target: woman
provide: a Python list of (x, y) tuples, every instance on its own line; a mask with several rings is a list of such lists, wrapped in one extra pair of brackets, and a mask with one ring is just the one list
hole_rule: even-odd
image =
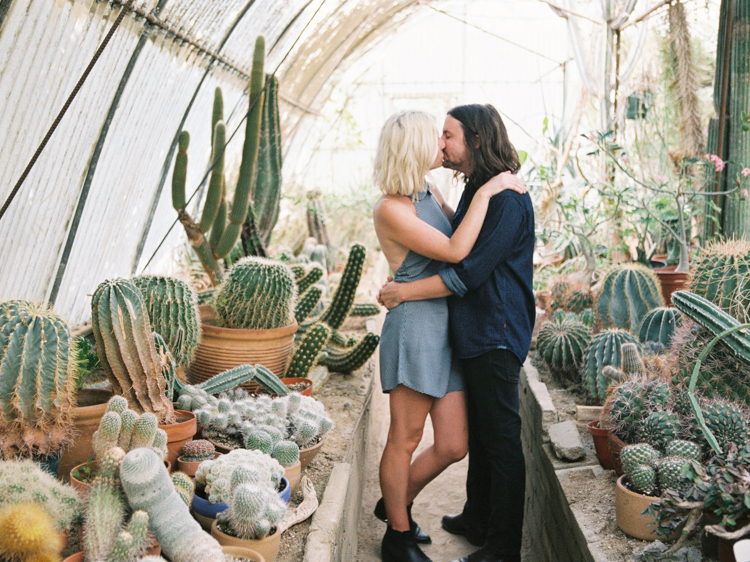
[[(411, 505), (420, 490), (450, 465), (466, 456), (468, 438), (463, 383), (457, 362), (453, 361), (448, 336), (448, 312), (446, 299), (441, 298), (402, 303), (388, 312), (382, 330), (380, 346), (381, 383), (384, 392), (389, 393), (390, 427), (380, 466), (380, 481), (383, 498), (376, 507), (375, 514), (389, 523), (382, 544), (383, 562), (431, 562), (416, 544), (431, 542), (411, 518)], [(453, 235), (450, 220), (454, 214), (436, 188), (426, 183), (425, 177), (429, 170), (441, 167), (444, 147), (432, 117), (423, 112), (405, 111), (394, 115), (387, 120), (381, 132), (374, 164), (374, 182), (384, 194), (374, 206), (373, 220), (380, 245), (396, 281), (407, 282), (435, 275), (445, 262), (456, 263), (468, 255), (480, 231), (491, 197), (504, 189), (503, 177), (497, 175), (478, 190), (461, 225)], [(433, 421), (434, 442), (412, 462), (412, 456), (421, 439), (428, 413)]]

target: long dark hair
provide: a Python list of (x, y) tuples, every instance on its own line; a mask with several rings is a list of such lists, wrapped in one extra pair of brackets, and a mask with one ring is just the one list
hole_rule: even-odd
[(509, 171), (515, 174), (520, 168), (520, 163), (516, 150), (509, 140), (506, 128), (497, 110), (491, 105), (470, 104), (454, 107), (447, 114), (461, 122), (466, 144), (474, 164), (471, 176), (465, 180), (473, 185), (482, 185), (494, 176), (505, 171)]

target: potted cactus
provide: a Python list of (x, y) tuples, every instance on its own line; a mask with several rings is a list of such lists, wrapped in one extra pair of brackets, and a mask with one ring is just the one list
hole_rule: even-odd
[(189, 442), (184, 445), (178, 458), (178, 469), (190, 476), (194, 476), (199, 465), (206, 460), (211, 460), (215, 458), (217, 454), (215, 447), (210, 441), (203, 439), (198, 439)]
[(48, 470), (56, 475), (61, 449), (73, 441), (72, 410), (75, 404), (74, 390), (75, 350), (67, 324), (48, 307), (24, 301), (7, 301), (0, 304), (0, 418), (0, 460), (20, 457), (35, 458), (47, 463)]

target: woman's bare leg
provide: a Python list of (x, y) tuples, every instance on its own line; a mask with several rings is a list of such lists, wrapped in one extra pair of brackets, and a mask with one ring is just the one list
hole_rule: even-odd
[(420, 453), (411, 464), (409, 471), (409, 480), (406, 497), (406, 505), (412, 503), (421, 490), (451, 464), (460, 460), (466, 456), (468, 447), (468, 430), (465, 395), (464, 391), (457, 391), (446, 394), (443, 398), (434, 400), (430, 412), (434, 433), (434, 440), (432, 445)]
[(407, 532), (410, 528), (406, 509), (407, 503), (407, 487), (410, 480), (410, 467), (413, 454), (421, 440), (427, 415), (433, 406), (434, 398), (401, 385), (389, 392), (390, 414), (390, 424), (387, 441), (380, 461), (380, 484), (385, 504), (388, 523), (394, 530)]

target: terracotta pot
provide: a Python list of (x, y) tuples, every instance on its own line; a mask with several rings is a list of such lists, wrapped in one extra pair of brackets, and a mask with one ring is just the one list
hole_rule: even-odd
[[(185, 473), (189, 476), (194, 477), (198, 467), (203, 461), (182, 461), (183, 456), (179, 456), (177, 460), (177, 470)], [(221, 455), (220, 451), (214, 454), (214, 459)]]
[(249, 562), (266, 562), (265, 558), (259, 553), (248, 548), (235, 546), (223, 546), (221, 551), (225, 554), (230, 555), (240, 560), (243, 560)]
[(63, 451), (58, 466), (58, 477), (67, 482), (72, 468), (83, 463), (93, 456), (92, 439), (93, 434), (98, 428), (100, 421), (106, 410), (106, 403), (113, 394), (110, 390), (94, 389), (84, 389), (77, 392), (76, 400), (81, 405), (72, 409), (72, 418), (76, 435), (74, 444)]
[(177, 458), (183, 446), (188, 442), (192, 440), (197, 430), (197, 422), (195, 414), (193, 412), (181, 410), (174, 410), (178, 421), (172, 424), (159, 425), (159, 428), (166, 430), (168, 440), (167, 445), (168, 453), (167, 460), (173, 468), (177, 466)]
[(223, 546), (235, 546), (247, 548), (260, 553), (267, 562), (274, 562), (278, 553), (281, 535), (278, 529), (275, 529), (274, 533), (262, 539), (241, 539), (221, 532), (218, 528), (217, 522), (215, 520), (211, 527), (211, 535)]
[(206, 439), (213, 444), (217, 452), (222, 454), (226, 454), (230, 452), (236, 448), (231, 448), (216, 441), (212, 439), (208, 438)]
[(663, 298), (667, 307), (672, 305), (671, 297), (672, 293), (678, 290), (683, 290), (689, 288), (690, 274), (687, 272), (674, 272), (676, 266), (672, 265), (661, 268), (652, 269), (659, 279)]
[(591, 435), (594, 442), (596, 455), (603, 469), (607, 470), (611, 470), (615, 468), (614, 464), (611, 459), (607, 445), (607, 440), (610, 430), (599, 428), (599, 420), (594, 420), (587, 423), (588, 430)]
[(549, 290), (540, 290), (536, 292), (536, 306), (541, 309), (545, 311), (549, 309), (551, 298), (551, 294)]
[[(288, 366), (294, 343), (294, 336), (298, 327), (296, 321), (287, 327), (265, 330), (247, 330), (216, 327), (215, 322), (215, 313), (209, 305), (199, 305), (202, 323), (202, 336), (194, 354), (193, 360), (189, 366), (187, 378), (190, 384), (199, 384), (224, 371), (243, 364), (262, 364), (281, 377)], [(241, 387), (251, 392), (257, 392), (259, 385), (252, 383), (244, 383)]]
[(298, 486), (301, 479), (301, 462), (298, 460), (294, 465), (285, 468), (285, 473), (284, 477), (289, 481), (290, 494), (294, 494), (296, 491)]
[(615, 504), (616, 510), (616, 520), (619, 528), (628, 535), (641, 540), (652, 541), (656, 540), (667, 541), (676, 540), (681, 534), (682, 526), (668, 535), (662, 536), (656, 534), (656, 527), (653, 517), (641, 514), (648, 506), (659, 498), (640, 494), (627, 489), (623, 483), (627, 475), (622, 475), (617, 479)]
[(620, 457), (622, 449), (627, 444), (620, 439), (614, 432), (610, 432), (607, 437), (607, 449), (614, 469), (617, 475), (621, 476), (623, 473), (622, 465)]
[[(63, 560), (63, 562), (84, 562), (84, 552), (82, 551), (73, 554)], [(159, 556), (161, 553), (161, 548), (158, 544), (151, 548), (146, 551), (146, 555)]]
[(281, 381), (288, 387), (294, 385), (301, 385), (305, 384), (308, 386), (303, 390), (298, 393), (307, 396), (311, 396), (313, 388), (313, 381), (307, 378), (293, 377), (288, 378), (282, 378)]
[(311, 447), (300, 450), (300, 454), (299, 458), (301, 465), (301, 469), (303, 470), (309, 465), (320, 450), (323, 444), (323, 438), (316, 444)]

